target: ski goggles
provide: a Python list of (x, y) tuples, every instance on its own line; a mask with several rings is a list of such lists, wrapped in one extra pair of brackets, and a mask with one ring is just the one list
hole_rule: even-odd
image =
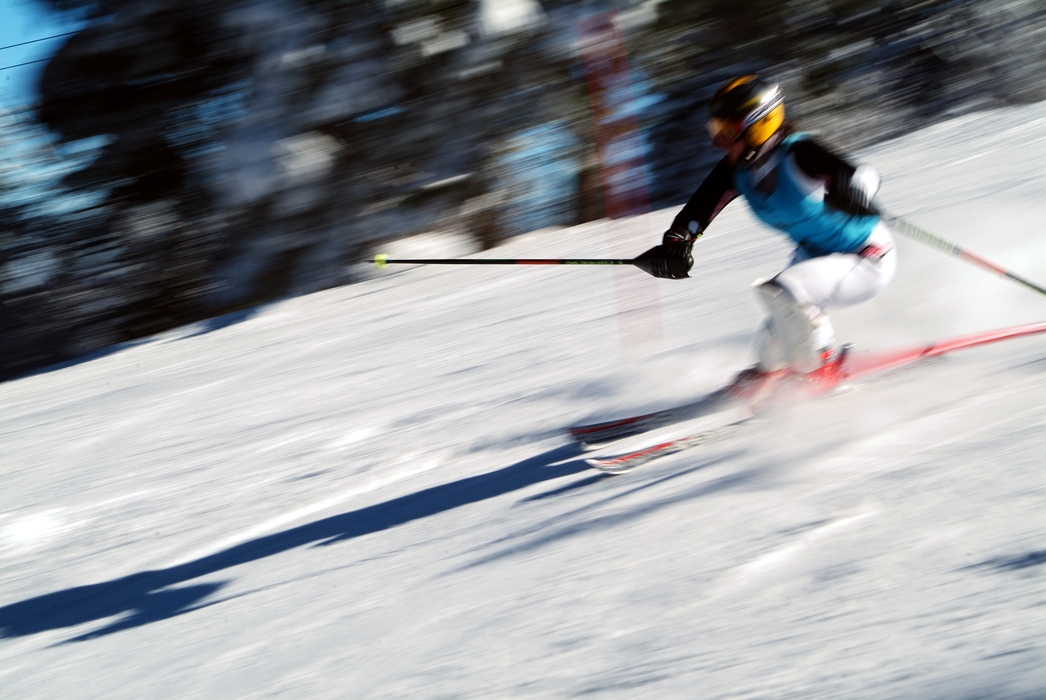
[(712, 117), (706, 123), (706, 129), (714, 146), (720, 148), (726, 148), (738, 140), (743, 132), (745, 127), (743, 120), (730, 120), (718, 117)]
[(746, 130), (770, 115), (774, 110), (783, 105), (784, 99), (783, 94), (778, 85), (772, 85), (758, 100), (745, 117), (737, 118), (728, 118), (714, 115), (723, 107), (714, 101), (711, 106), (712, 116), (706, 123), (706, 128), (713, 143), (717, 147), (724, 148), (739, 140)]

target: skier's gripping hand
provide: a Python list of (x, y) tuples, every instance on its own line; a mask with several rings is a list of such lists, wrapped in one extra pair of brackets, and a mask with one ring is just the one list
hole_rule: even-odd
[(650, 249), (636, 258), (637, 266), (656, 277), (670, 279), (681, 279), (689, 277), (688, 273), (694, 264), (691, 249), (696, 236), (688, 232), (681, 232), (670, 230), (664, 234), (661, 244)]

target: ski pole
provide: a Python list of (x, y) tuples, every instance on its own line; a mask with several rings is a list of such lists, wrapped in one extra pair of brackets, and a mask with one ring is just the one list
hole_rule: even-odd
[(1036, 284), (988, 260), (903, 218), (895, 216), (888, 217), (891, 227), (902, 234), (989, 270), (1001, 276), (1012, 280), (1042, 294), (1046, 295), (1046, 288)]
[(431, 264), (454, 265), (635, 265), (635, 259), (575, 259), (565, 258), (543, 259), (481, 259), (391, 259), (386, 255), (376, 255), (373, 259), (365, 260), (366, 263), (374, 263), (377, 267), (382, 268), (390, 264)]
[[(390, 264), (484, 265), (585, 265), (614, 266), (631, 265), (655, 277), (663, 277), (667, 268), (680, 262), (676, 259), (659, 258), (652, 255), (654, 248), (634, 259), (578, 258), (548, 258), (540, 259), (520, 258), (502, 259), (488, 258), (448, 259), (391, 259), (386, 255), (380, 254), (371, 259), (362, 261), (366, 263), (374, 263), (377, 267), (382, 268)], [(685, 270), (670, 270), (678, 278), (687, 277), (688, 266)]]

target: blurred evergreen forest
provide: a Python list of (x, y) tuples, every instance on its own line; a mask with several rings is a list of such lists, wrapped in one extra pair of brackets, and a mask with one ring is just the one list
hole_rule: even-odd
[[(54, 9), (86, 12), (90, 23), (66, 42), (42, 72), (39, 104), (0, 115), (0, 379), (166, 329), (271, 300), (353, 282), (362, 272), (354, 263), (390, 241), (427, 233), (442, 233), (469, 249), (489, 248), (518, 232), (602, 218), (603, 206), (585, 73), (578, 52), (578, 22), (587, 16), (613, 10), (628, 47), (636, 116), (643, 135), (650, 201), (655, 208), (683, 203), (718, 157), (705, 138), (706, 101), (729, 76), (755, 71), (783, 84), (789, 116), (845, 152), (973, 110), (1046, 99), (1046, 5), (1040, 0), (473, 0), (97, 0), (49, 0)], [(636, 252), (657, 241), (658, 230)]]

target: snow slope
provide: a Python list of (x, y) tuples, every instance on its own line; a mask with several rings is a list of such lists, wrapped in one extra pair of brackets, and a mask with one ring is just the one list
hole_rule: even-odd
[[(663, 406), (711, 389), (748, 364), (760, 313), (748, 284), (783, 265), (789, 249), (735, 202), (697, 246), (694, 280), (662, 281), (604, 268), (417, 268), (386, 272), (366, 282), (187, 327), (82, 362), (0, 385), (0, 629), (0, 689), (4, 698), (343, 697), (1017, 698), (1046, 698), (1046, 338), (1032, 337), (971, 350), (863, 382), (620, 478), (589, 471), (561, 433), (571, 423)], [(883, 201), (917, 222), (1042, 283), (1046, 281), (1046, 104), (958, 118), (861, 154), (884, 173)], [(833, 314), (839, 337), (865, 348), (883, 348), (1046, 318), (1046, 298), (917, 244), (902, 240), (899, 278), (878, 300)], [(594, 256), (651, 246), (675, 212), (661, 211), (638, 219), (532, 233), (493, 252), (498, 256)], [(639, 339), (615, 311), (617, 288), (659, 297), (665, 333), (654, 353), (637, 353)]]

